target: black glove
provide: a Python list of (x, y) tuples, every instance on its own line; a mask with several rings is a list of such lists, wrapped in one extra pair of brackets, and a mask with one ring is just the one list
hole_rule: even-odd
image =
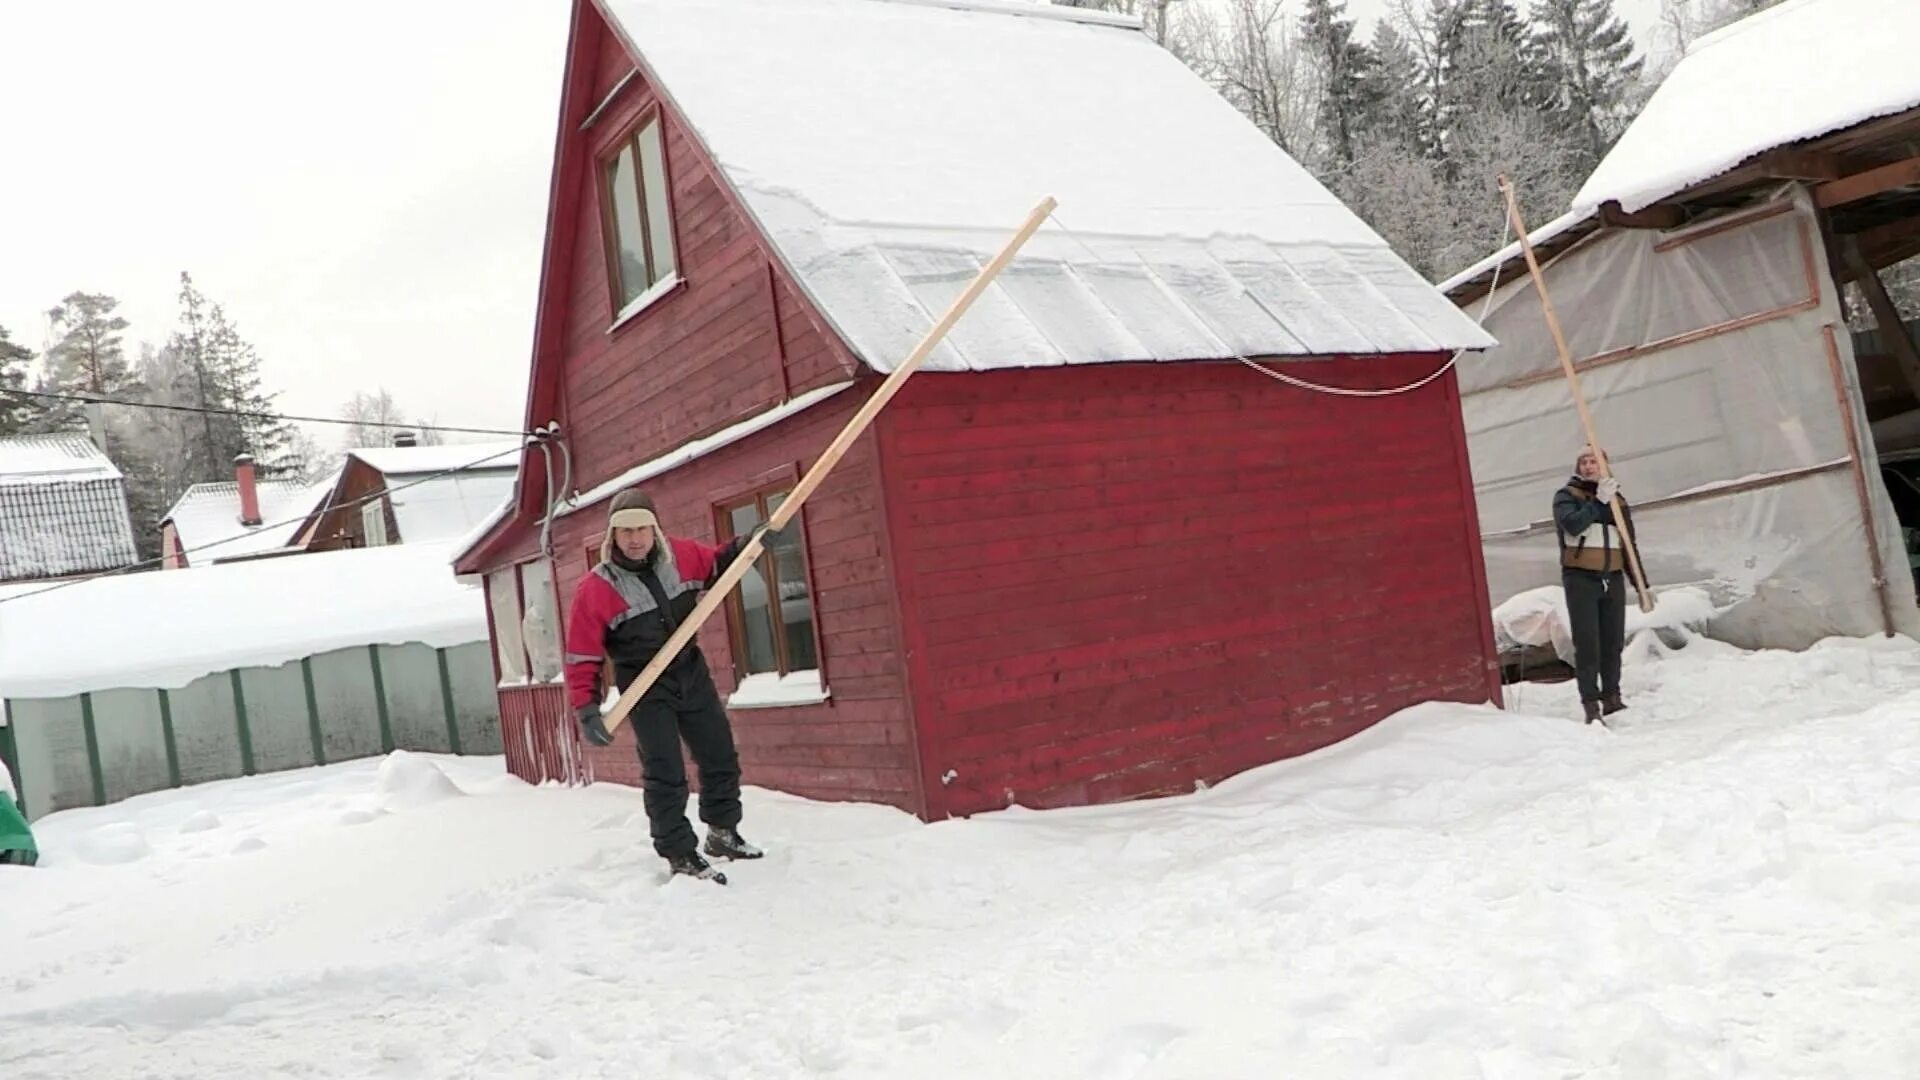
[(590, 703), (579, 707), (575, 712), (584, 737), (596, 746), (610, 746), (614, 738), (604, 725), (598, 705)]

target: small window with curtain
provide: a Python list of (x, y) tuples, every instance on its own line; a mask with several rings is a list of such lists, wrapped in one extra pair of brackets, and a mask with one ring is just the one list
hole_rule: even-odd
[[(727, 598), (728, 625), (740, 690), (728, 701), (731, 707), (809, 703), (823, 700), (813, 606), (797, 521), (768, 543), (766, 551)], [(749, 534), (774, 515), (791, 490), (784, 486), (751, 494), (717, 507), (722, 541)]]
[(648, 299), (654, 289), (674, 281), (678, 262), (674, 251), (661, 118), (657, 111), (620, 143), (601, 163), (604, 228), (615, 322)]

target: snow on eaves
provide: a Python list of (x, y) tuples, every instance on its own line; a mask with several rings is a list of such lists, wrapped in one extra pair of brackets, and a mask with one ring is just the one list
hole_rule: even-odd
[(1792, 0), (1748, 17), (1694, 43), (1576, 195), (1572, 209), (1585, 214), (1614, 199), (1630, 213), (1723, 173), (1757, 154), (1920, 106), (1920, 68), (1911, 55), (1920, 37), (1920, 0)]
[(606, 500), (628, 487), (639, 484), (719, 450), (832, 397), (854, 385), (853, 381), (843, 381), (817, 388), (699, 439), (691, 440), (665, 453), (643, 462), (583, 493), (577, 493), (563, 502), (555, 516), (564, 516)]
[(1026, 5), (882, 0), (601, 0), (617, 29), (687, 119), (806, 291), (866, 364), (891, 371), (1044, 195), (1058, 199), (1058, 212), (925, 363), (929, 371), (1118, 361), (1447, 351), (1491, 347), (1493, 340), (1393, 253), (1380, 237), (1186, 67), (1136, 29), (1086, 19), (1036, 18)]
[(179, 688), (202, 676), (239, 667), (279, 664), (335, 649), (374, 644), (420, 643), (441, 648), (487, 639), (486, 614), (479, 588), (456, 581), (447, 571), (445, 545), (407, 544), (220, 564), (183, 571), (115, 575), (57, 588), (47, 585), (0, 588), (0, 698), (46, 698), (117, 688)]

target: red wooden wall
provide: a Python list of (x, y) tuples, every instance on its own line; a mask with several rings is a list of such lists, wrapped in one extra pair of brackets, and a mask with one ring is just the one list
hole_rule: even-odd
[[(1498, 688), (1457, 399), (1451, 375), (1416, 393), (1381, 399), (1340, 399), (1279, 385), (1233, 363), (1173, 363), (915, 376), (880, 420), (887, 504), (931, 818), (1020, 804), (1047, 807), (1193, 790), (1193, 785), (1332, 743), (1420, 700), (1496, 701)], [(1389, 386), (1429, 373), (1442, 358), (1418, 356), (1322, 362), (1292, 370), (1350, 386)]]
[[(582, 489), (632, 465), (813, 388), (848, 377), (851, 371), (809, 319), (798, 296), (684, 124), (669, 112), (664, 131), (679, 272), (687, 284), (610, 333), (614, 310), (605, 258), (596, 166), (579, 170), (571, 220), (570, 269), (565, 305), (562, 387), (566, 424)], [(585, 134), (591, 163), (661, 104), (644, 78), (634, 78)], [(592, 101), (600, 101), (634, 65), (611, 34), (602, 36)]]
[[(822, 799), (878, 801), (918, 812), (920, 796), (888, 565), (883, 559), (874, 439), (861, 439), (802, 510), (800, 525), (814, 596), (816, 628), (829, 700), (823, 704), (731, 711), (745, 782)], [(748, 439), (646, 484), (670, 533), (717, 543), (713, 506), (772, 481), (795, 482), (863, 401), (870, 387), (857, 387)], [(605, 504), (563, 518), (556, 530), (557, 578), (566, 599), (589, 566), (583, 550), (603, 535)], [(581, 748), (594, 779), (639, 784), (641, 776), (630, 729), (623, 725), (615, 746)], [(697, 638), (724, 699), (737, 684), (724, 615), (715, 615)]]

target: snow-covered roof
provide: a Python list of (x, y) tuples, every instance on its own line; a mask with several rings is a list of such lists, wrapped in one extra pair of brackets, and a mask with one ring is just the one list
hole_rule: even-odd
[(325, 651), (359, 645), (419, 642), (440, 648), (487, 639), (486, 617), (481, 593), (447, 574), (445, 546), (410, 544), (218, 564), (186, 572), (130, 574), (106, 577), (44, 592), (24, 587), (0, 588), (0, 698), (60, 697), (80, 692), (127, 687), (180, 687), (204, 675), (243, 666), (275, 665)]
[(122, 474), (107, 456), (87, 435), (79, 433), (59, 433), (0, 438), (0, 485), (15, 485), (31, 483), (66, 483), (93, 480), (113, 480), (122, 478)]
[(467, 534), (480, 522), (486, 519), (513, 491), (516, 472), (510, 467), (505, 470), (461, 472), (446, 476), (409, 482), (402, 490), (393, 491), (389, 498), (398, 524), (400, 539), (406, 543), (453, 540)]
[(117, 568), (137, 561), (138, 555), (121, 472), (85, 434), (53, 434), (0, 439), (0, 581), (56, 577)]
[(234, 481), (194, 484), (178, 499), (163, 520), (172, 522), (190, 566), (200, 566), (212, 561), (256, 554), (292, 545), (304, 518), (324, 500), (337, 481), (337, 472), (311, 484), (288, 480), (264, 480), (256, 482), (261, 524), (253, 527), (241, 523), (238, 485)]
[(1431, 351), (1491, 347), (1492, 340), (1388, 248), (1382, 239), (1189, 69), (1127, 22), (1017, 4), (888, 0), (598, 0), (611, 22), (688, 121), (811, 298), (866, 364), (884, 372), (897, 364), (1044, 195), (1058, 198), (1058, 212), (925, 363), (930, 371), (1132, 360)]
[(349, 456), (359, 459), (389, 477), (448, 472), (459, 470), (492, 471), (505, 470), (510, 473), (518, 467), (516, 452), (524, 445), (520, 439), (511, 440), (403, 447), (398, 446), (355, 448), (348, 451)]
[(1573, 199), (1574, 211), (1591, 211), (1611, 199), (1630, 212), (1725, 172), (1758, 153), (1920, 106), (1920, 65), (1912, 61), (1913, 42), (1920, 39), (1920, 3), (1915, 0), (1789, 0), (1696, 41)]

